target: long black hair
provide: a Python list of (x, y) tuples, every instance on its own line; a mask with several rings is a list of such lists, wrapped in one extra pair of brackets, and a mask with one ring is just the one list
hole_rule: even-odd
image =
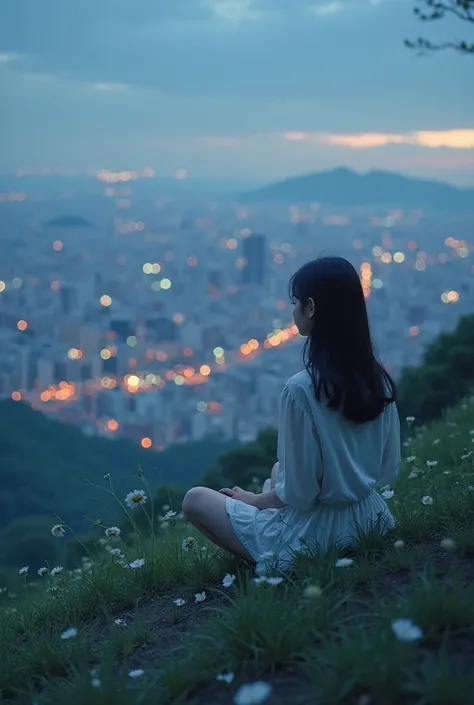
[(289, 294), (292, 301), (298, 300), (304, 309), (310, 298), (314, 300), (315, 306), (312, 330), (305, 343), (303, 351), (305, 366), (312, 379), (317, 399), (320, 400), (323, 391), (329, 408), (340, 409), (347, 419), (360, 423), (376, 419), (388, 404), (396, 400), (396, 385), (377, 357), (371, 338), (366, 305), (362, 286), (357, 272), (350, 262), (340, 257), (321, 257), (304, 265), (291, 278), (289, 284)]

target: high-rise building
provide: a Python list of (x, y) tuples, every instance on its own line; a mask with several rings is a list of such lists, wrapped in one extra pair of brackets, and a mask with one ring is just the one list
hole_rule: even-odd
[(266, 251), (266, 237), (262, 234), (252, 234), (243, 241), (243, 256), (245, 260), (245, 265), (242, 270), (242, 284), (253, 284), (262, 285), (265, 277)]

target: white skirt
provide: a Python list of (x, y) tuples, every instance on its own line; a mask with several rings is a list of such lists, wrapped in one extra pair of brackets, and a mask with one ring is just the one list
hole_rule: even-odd
[(325, 550), (331, 542), (338, 541), (351, 545), (357, 542), (357, 530), (368, 531), (380, 521), (380, 529), (384, 532), (394, 528), (395, 520), (383, 498), (377, 491), (373, 490), (367, 496), (359, 501), (341, 506), (327, 503), (317, 502), (312, 510), (304, 511), (289, 507), (260, 510), (241, 501), (226, 496), (226, 509), (236, 536), (256, 562), (256, 572), (263, 575), (268, 568), (285, 569), (290, 567), (296, 553), (307, 547)]

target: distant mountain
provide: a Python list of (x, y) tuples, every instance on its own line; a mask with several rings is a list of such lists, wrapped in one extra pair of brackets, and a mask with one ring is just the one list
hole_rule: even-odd
[(399, 174), (381, 171), (372, 171), (365, 174), (359, 174), (346, 168), (339, 168), (334, 170), (291, 178), (241, 195), (241, 200), (246, 203), (303, 203), (316, 202), (336, 206), (380, 205), (392, 207), (424, 207), (440, 210), (474, 210), (474, 189), (463, 189), (439, 182), (410, 178)]
[(60, 216), (52, 219), (45, 223), (46, 227), (59, 228), (89, 228), (93, 225), (90, 221), (82, 216), (74, 215), (67, 215), (65, 216)]

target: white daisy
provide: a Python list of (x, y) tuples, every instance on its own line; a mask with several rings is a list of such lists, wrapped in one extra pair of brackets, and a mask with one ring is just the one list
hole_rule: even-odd
[(437, 465), (438, 463), (437, 459), (432, 461), (428, 460), (427, 459), (426, 464), (429, 467), (433, 467)]
[(224, 588), (228, 588), (232, 586), (232, 585), (236, 579), (236, 576), (233, 574), (229, 574), (229, 573), (224, 576), (224, 577), (222, 581), (222, 584)]
[(411, 619), (400, 618), (392, 621), (392, 630), (398, 639), (405, 642), (411, 642), (419, 639), (423, 636), (423, 632), (419, 626), (415, 625)]
[(451, 538), (447, 537), (443, 539), (442, 539), (440, 543), (440, 545), (444, 550), (449, 551), (454, 551), (456, 548), (456, 544), (454, 540)]
[(176, 606), (183, 606), (186, 602), (185, 600), (181, 598), (178, 598), (173, 601)]
[(335, 566), (336, 567), (347, 567), (352, 565), (354, 561), (350, 558), (341, 558), (336, 561)]
[(56, 537), (63, 537), (65, 534), (65, 530), (63, 526), (59, 524), (54, 526), (53, 526), (51, 530), (52, 535)]
[(232, 683), (232, 682), (234, 678), (234, 673), (229, 673), (225, 674), (221, 673), (216, 676), (216, 680), (220, 682), (224, 682), (228, 684)]
[(414, 479), (418, 478), (418, 473), (416, 472), (412, 472), (408, 475), (408, 479)]
[(120, 618), (118, 618), (114, 620), (114, 624), (119, 627), (126, 627), (128, 626), (125, 620)]
[(435, 445), (436, 445), (440, 443), (440, 439), (438, 438), (434, 440), (433, 443)]
[(177, 512), (170, 510), (171, 511), (167, 511), (164, 517), (165, 521), (166, 520), (173, 518), (175, 515), (176, 517)]
[(196, 593), (194, 597), (195, 597), (195, 602), (198, 603), (202, 602), (206, 599), (206, 595), (205, 591), (200, 592), (202, 593)]
[(283, 577), (268, 577), (267, 579), (266, 577), (266, 582), (270, 585), (276, 586), (282, 583), (284, 579)]
[(422, 504), (427, 505), (425, 506), (432, 505), (434, 500), (433, 499), (431, 496), (423, 496), (421, 500)]
[(29, 566), (24, 566), (18, 570), (18, 574), (20, 575), (24, 575), (28, 574)]
[(196, 548), (198, 544), (197, 539), (191, 536), (190, 536), (182, 540), (182, 549), (184, 552), (188, 552)]
[(262, 575), (263, 576), (259, 576), (253, 579), (253, 582), (258, 585), (267, 581), (267, 580), (266, 576)]
[(117, 538), (119, 537), (121, 533), (121, 529), (117, 527), (113, 526), (114, 527), (109, 527), (105, 529), (105, 534), (107, 538)]
[(145, 564), (145, 559), (141, 558), (133, 561), (129, 563), (126, 567), (128, 567), (134, 570), (143, 567)]
[(242, 685), (236, 693), (234, 697), (234, 705), (261, 705), (270, 695), (272, 689), (270, 685), (263, 681), (257, 681), (255, 682)]
[(407, 416), (406, 419), (407, 424), (410, 426), (412, 425), (415, 420), (415, 417), (413, 416)]
[(134, 679), (143, 676), (145, 673), (146, 672), (142, 669), (131, 669), (128, 674), (130, 678)]
[(322, 588), (318, 585), (308, 585), (305, 590), (304, 593), (304, 597), (312, 599), (317, 599), (321, 597), (323, 593)]
[(125, 502), (128, 507), (131, 508), (145, 504), (147, 500), (147, 496), (143, 490), (135, 490), (128, 493), (125, 498)]
[(52, 569), (51, 569), (50, 573), (51, 577), (53, 577), (62, 573), (64, 569), (62, 566), (57, 566)]
[(76, 637), (78, 632), (76, 628), (72, 627), (67, 629), (61, 633), (61, 639), (64, 640), (68, 640), (72, 638)]
[(412, 463), (416, 460), (416, 456), (413, 455), (408, 457), (407, 456), (406, 461), (408, 463)]
[(47, 567), (42, 567), (38, 569), (37, 574), (41, 577), (47, 576), (49, 573), (49, 571)]

